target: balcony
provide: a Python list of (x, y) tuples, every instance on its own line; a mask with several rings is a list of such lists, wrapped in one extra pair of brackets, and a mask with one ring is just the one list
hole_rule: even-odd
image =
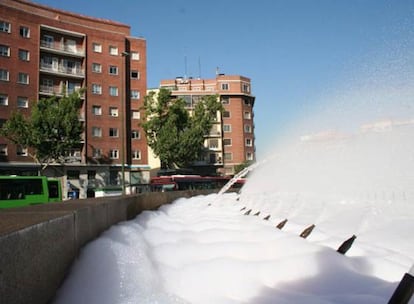
[(85, 77), (85, 73), (83, 69), (76, 67), (72, 67), (52, 64), (41, 62), (40, 65), (40, 71), (43, 72), (50, 74), (60, 75), (72, 77), (77, 78), (83, 78)]
[(221, 137), (222, 134), (221, 131), (216, 130), (212, 130), (209, 132), (210, 133), (204, 136), (205, 137), (209, 138), (214, 137)]
[(40, 85), (40, 87), (39, 92), (43, 94), (50, 95), (63, 95), (62, 89), (51, 86)]
[[(59, 96), (66, 96), (76, 91), (77, 90), (79, 90), (79, 88), (73, 89), (65, 87), (58, 86), (40, 85), (39, 89), (39, 93), (43, 95), (47, 95), (52, 96), (54, 95)], [(85, 98), (85, 94), (81, 94), (79, 98), (83, 99)]]
[(69, 44), (62, 43), (58, 42), (51, 42), (47, 40), (41, 40), (40, 44), (40, 48), (45, 51), (49, 51), (53, 53), (60, 54), (61, 54), (78, 57), (85, 57), (85, 51), (83, 48), (79, 48), (76, 46)]

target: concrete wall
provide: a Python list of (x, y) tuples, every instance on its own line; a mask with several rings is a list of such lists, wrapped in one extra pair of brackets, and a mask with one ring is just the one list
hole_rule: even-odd
[(180, 197), (189, 197), (201, 194), (207, 194), (212, 191), (179, 191), (173, 192), (141, 193), (136, 195), (87, 199), (26, 207), (0, 210), (0, 304), (17, 304), (21, 303), (44, 304), (49, 302), (64, 279), (67, 272), (82, 246), (94, 239), (111, 226), (122, 221), (133, 219), (143, 210), (153, 210), (164, 204), (170, 203)]

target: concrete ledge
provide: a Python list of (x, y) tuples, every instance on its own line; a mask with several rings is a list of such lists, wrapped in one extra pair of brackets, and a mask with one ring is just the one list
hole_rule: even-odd
[(0, 210), (0, 303), (10, 303), (17, 304), (22, 303), (44, 304), (49, 302), (62, 282), (71, 264), (76, 257), (81, 247), (97, 237), (111, 226), (122, 221), (133, 219), (141, 212), (145, 210), (154, 210), (164, 204), (170, 203), (178, 198), (212, 193), (211, 189), (203, 191), (185, 191), (145, 193), (130, 196), (97, 198), (56, 203), (9, 209)]

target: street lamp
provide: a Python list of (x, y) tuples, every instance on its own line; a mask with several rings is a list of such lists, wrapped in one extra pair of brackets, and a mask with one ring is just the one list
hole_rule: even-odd
[(121, 53), (123, 59), (124, 57), (125, 59), (122, 63), (124, 68), (123, 68), (121, 77), (121, 133), (121, 177), (122, 195), (126, 195), (125, 186), (125, 121), (126, 123), (125, 116), (125, 106), (126, 96), (125, 92), (126, 88), (125, 74), (127, 70), (126, 61), (126, 57), (129, 56), (129, 53), (125, 51)]

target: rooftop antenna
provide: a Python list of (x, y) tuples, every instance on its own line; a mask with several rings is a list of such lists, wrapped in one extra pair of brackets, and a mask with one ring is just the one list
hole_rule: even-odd
[(198, 70), (199, 74), (198, 72), (199, 76), (198, 74), (198, 79), (201, 79), (201, 61), (199, 56), (198, 58), (198, 68), (199, 72)]
[(187, 57), (185, 54), (184, 58), (185, 70), (184, 79), (187, 79)]

